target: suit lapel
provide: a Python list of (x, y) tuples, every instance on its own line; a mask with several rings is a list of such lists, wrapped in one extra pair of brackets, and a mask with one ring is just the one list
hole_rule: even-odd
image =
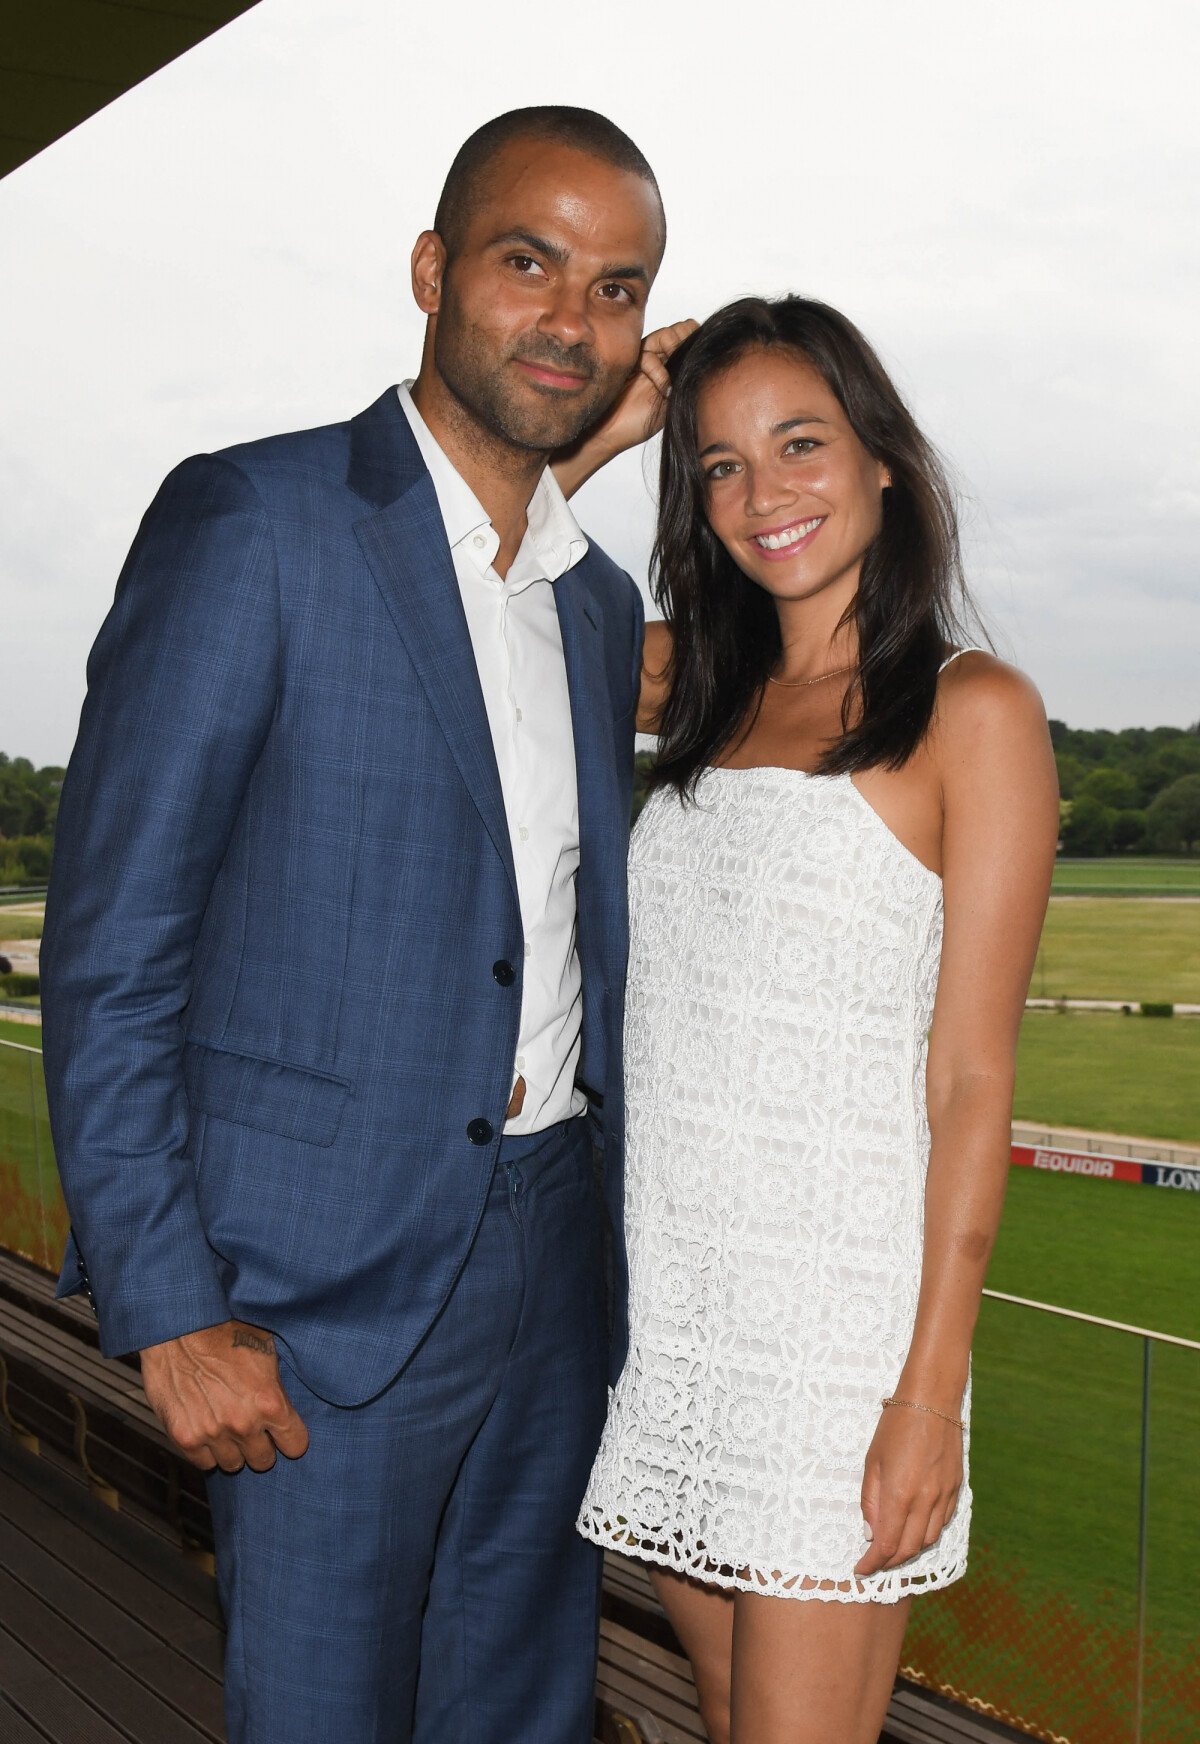
[(605, 678), (601, 607), (585, 588), (583, 579), (587, 558), (554, 585), (569, 692), (577, 772), (580, 845), (579, 901), (581, 943), (606, 906), (599, 898), (607, 885), (603, 869), (621, 842), (620, 809), (612, 729), (612, 708)]
[[(357, 538), (464, 781), (506, 869), (515, 896), (516, 880), (502, 791), (476, 663), (436, 493), (393, 387), (351, 423), (350, 487), (377, 511), (354, 523)], [(586, 586), (587, 557), (554, 585), (568, 687), (577, 772), (580, 842), (580, 939), (606, 911), (603, 894), (610, 884), (604, 869), (615, 853), (622, 860), (626, 821), (622, 818), (612, 732), (612, 707), (605, 678), (602, 610)]]
[(516, 881), (504, 803), (482, 691), (457, 580), (433, 484), (423, 463), (393, 388), (353, 423), (350, 484), (360, 494), (385, 506), (355, 524), (357, 538), (469, 792), (503, 862), (516, 895)]

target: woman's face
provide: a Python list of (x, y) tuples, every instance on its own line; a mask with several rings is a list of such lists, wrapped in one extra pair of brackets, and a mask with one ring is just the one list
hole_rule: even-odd
[(707, 514), (712, 528), (740, 570), (780, 601), (807, 598), (843, 584), (848, 599), (856, 589), (863, 555), (881, 527), (882, 491), (891, 481), (886, 467), (864, 449), (833, 391), (809, 361), (784, 346), (752, 350), (701, 388), (697, 405), (698, 451), (707, 479)]

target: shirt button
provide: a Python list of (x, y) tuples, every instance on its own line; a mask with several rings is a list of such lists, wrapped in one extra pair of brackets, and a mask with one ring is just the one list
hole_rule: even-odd
[(531, 944), (527, 943), (524, 946), (524, 954), (527, 959), (529, 958), (532, 952), (532, 948)]
[(527, 841), (529, 837), (529, 832), (528, 828), (524, 826), (519, 826), (519, 838), (523, 841)]
[(483, 549), (486, 544), (486, 538), (481, 534), (476, 534), (473, 539), (474, 546), (478, 549)]
[(519, 1072), (523, 1072), (525, 1067), (525, 1060), (523, 1055), (517, 1055), (515, 1061), (515, 1066)]
[(522, 709), (518, 707), (515, 711), (515, 719), (519, 722), (523, 720), (523, 713)]
[(471, 1143), (478, 1146), (486, 1145), (491, 1141), (494, 1135), (493, 1125), (486, 1118), (476, 1117), (469, 1122), (466, 1129), (467, 1135)]
[(511, 963), (504, 959), (496, 961), (492, 967), (492, 974), (497, 983), (503, 987), (509, 987), (515, 982), (516, 973)]

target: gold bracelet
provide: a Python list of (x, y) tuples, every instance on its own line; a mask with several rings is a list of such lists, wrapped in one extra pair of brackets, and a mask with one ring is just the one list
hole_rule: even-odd
[(889, 1396), (882, 1399), (881, 1403), (883, 1407), (897, 1406), (913, 1409), (933, 1415), (955, 1426), (961, 1431), (965, 1432), (967, 1428), (966, 1422), (934, 1407), (914, 1401)]

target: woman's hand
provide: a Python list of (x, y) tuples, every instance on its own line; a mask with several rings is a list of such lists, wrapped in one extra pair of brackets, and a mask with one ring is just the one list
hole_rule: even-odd
[(666, 363), (679, 345), (697, 329), (698, 322), (690, 318), (650, 333), (643, 341), (638, 366), (622, 393), (604, 420), (587, 434), (585, 444), (594, 443), (609, 459), (626, 449), (643, 443), (661, 430), (670, 393), (670, 381)]
[(665, 363), (681, 342), (697, 329), (698, 322), (688, 319), (652, 332), (643, 339), (638, 365), (610, 412), (570, 449), (560, 451), (553, 460), (553, 470), (564, 495), (570, 497), (595, 472), (621, 452), (645, 442), (662, 428), (671, 385)]
[(935, 1543), (953, 1513), (963, 1478), (963, 1432), (955, 1425), (929, 1413), (900, 1407), (884, 1408), (866, 1458), (861, 1503), (871, 1542), (853, 1572), (861, 1577), (899, 1566)]

